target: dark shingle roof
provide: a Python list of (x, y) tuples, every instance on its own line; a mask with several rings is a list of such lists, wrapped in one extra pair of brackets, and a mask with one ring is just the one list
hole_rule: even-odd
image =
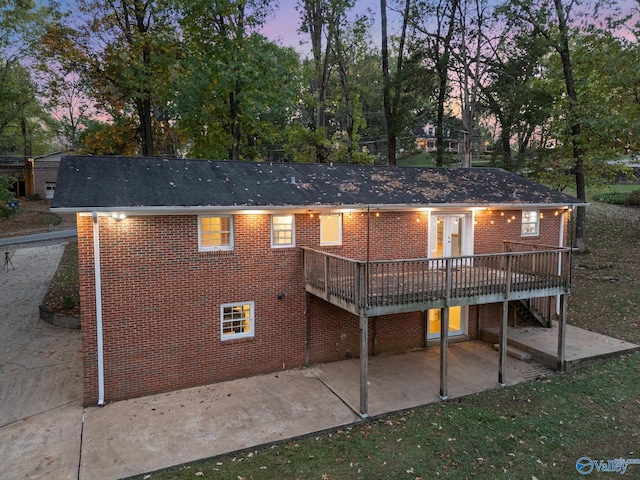
[(124, 209), (135, 210), (173, 210), (214, 207), (247, 208), (289, 207), (306, 208), (329, 206), (356, 206), (423, 207), (449, 205), (471, 206), (522, 205), (568, 205), (582, 203), (576, 199), (501, 169), (477, 168), (456, 169), (388, 166), (267, 163), (147, 158), (70, 156), (62, 158), (52, 208), (79, 211)]

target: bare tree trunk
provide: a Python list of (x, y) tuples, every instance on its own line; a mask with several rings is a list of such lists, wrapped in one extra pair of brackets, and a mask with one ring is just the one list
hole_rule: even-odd
[[(562, 61), (565, 83), (570, 105), (569, 110), (573, 118), (573, 123), (571, 127), (572, 144), (574, 164), (574, 173), (576, 181), (576, 194), (579, 199), (586, 202), (586, 194), (585, 181), (583, 167), (583, 153), (580, 143), (581, 125), (576, 115), (575, 111), (579, 104), (573, 76), (570, 54), (568, 33), (568, 28), (562, 4), (562, 0), (554, 0), (556, 12), (558, 19), (558, 25), (560, 36), (560, 44), (558, 50)], [(579, 251), (583, 252), (587, 249), (585, 232), (586, 218), (586, 211), (585, 207), (578, 207), (576, 214), (576, 246)]]
[[(438, 42), (442, 41), (442, 52), (436, 51), (436, 68), (439, 81), (438, 92), (438, 100), (436, 126), (436, 166), (444, 166), (444, 107), (447, 96), (447, 89), (450, 61), (451, 42), (454, 31), (455, 18), (459, 3), (459, 0), (450, 0), (450, 14), (448, 20), (447, 32), (444, 38), (439, 38)], [(442, 18), (438, 18), (438, 34), (439, 36), (441, 26)]]
[[(397, 84), (392, 96), (391, 81), (391, 75), (389, 69), (389, 59), (386, 0), (381, 0), (381, 23), (382, 45), (383, 89), (385, 117), (386, 123), (388, 140), (387, 145), (387, 152), (388, 164), (393, 165), (397, 164), (396, 152), (397, 142), (396, 127), (397, 129), (398, 112), (400, 97), (402, 86)], [(406, 35), (409, 19), (411, 0), (405, 0), (400, 38), (398, 47), (396, 75), (399, 79), (403, 68), (404, 54), (404, 48), (406, 40)]]
[[(327, 11), (326, 13), (322, 0), (305, 0), (301, 3), (304, 9), (304, 20), (310, 36), (315, 75), (313, 86), (316, 98), (316, 102), (314, 120), (312, 127), (314, 132), (320, 132), (325, 128), (327, 86), (329, 73), (330, 51), (331, 38), (327, 38), (327, 43), (323, 50), (322, 41)], [(319, 142), (316, 145), (316, 161), (319, 163), (324, 163), (326, 156), (324, 145)]]
[(387, 32), (387, 9), (386, 0), (381, 0), (381, 27), (382, 45), (381, 49), (382, 61), (383, 89), (384, 108), (386, 125), (388, 142), (387, 143), (387, 163), (390, 165), (396, 165), (396, 143), (394, 121), (394, 117), (391, 105), (391, 84), (389, 66), (388, 33)]

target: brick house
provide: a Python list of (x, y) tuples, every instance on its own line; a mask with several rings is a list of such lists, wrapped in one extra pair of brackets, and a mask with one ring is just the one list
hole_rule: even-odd
[[(450, 169), (349, 165), (325, 165), (138, 158), (72, 156), (61, 159), (52, 211), (77, 212), (84, 372), (84, 404), (96, 404), (352, 357), (361, 357), (361, 414), (367, 415), (367, 355), (422, 348), (435, 342), (446, 350), (448, 342), (478, 338), (480, 325), (506, 324), (512, 302), (540, 298), (552, 299), (548, 311), (564, 325), (569, 281), (568, 218), (578, 200), (500, 169)], [(446, 398), (446, 357), (440, 394)]]

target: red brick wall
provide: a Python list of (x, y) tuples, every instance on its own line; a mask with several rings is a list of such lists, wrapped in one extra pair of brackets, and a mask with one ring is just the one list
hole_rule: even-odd
[[(559, 231), (561, 220), (561, 210), (557, 209), (539, 210), (542, 215), (538, 236), (521, 236), (521, 227), (522, 210), (483, 210), (475, 212), (474, 232), (475, 254), (486, 254), (502, 252), (502, 240), (509, 240), (542, 245), (557, 246), (559, 241)], [(565, 246), (567, 243), (567, 226), (565, 221)]]
[[(270, 245), (270, 215), (234, 215), (234, 251), (218, 253), (198, 251), (197, 216), (137, 216), (119, 222), (107, 217), (99, 217), (100, 236), (105, 378), (105, 401), (140, 396), (304, 365), (307, 324), (305, 293), (303, 289), (300, 246), (309, 246), (356, 259), (381, 259), (426, 257), (428, 245), (428, 216), (417, 212), (381, 212), (369, 215), (356, 213), (343, 215), (343, 246), (319, 247), (320, 221), (317, 214), (296, 214), (296, 248), (272, 249)], [(311, 332), (309, 348), (312, 363), (331, 361), (359, 355), (359, 319), (312, 296), (308, 301)], [(78, 216), (78, 227), (85, 390), (85, 404), (95, 404), (98, 398), (92, 217)], [(476, 214), (475, 253), (499, 253), (504, 238), (555, 245), (558, 241), (558, 216), (545, 212), (539, 237), (520, 238), (520, 210), (504, 213), (483, 211)], [(424, 343), (424, 314), (419, 312), (378, 318), (369, 320), (370, 350), (375, 329), (378, 353), (423, 347)], [(255, 301), (255, 338), (224, 341), (220, 340), (220, 304), (245, 301)], [(511, 223), (505, 222), (508, 215), (517, 216)], [(286, 295), (278, 301), (279, 291)], [(368, 220), (370, 236), (367, 240)]]

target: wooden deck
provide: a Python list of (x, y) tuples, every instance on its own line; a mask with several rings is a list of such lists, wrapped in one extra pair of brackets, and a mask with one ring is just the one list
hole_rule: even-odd
[(533, 302), (544, 297), (559, 296), (561, 313), (559, 318), (557, 368), (562, 372), (565, 362), (565, 336), (567, 301), (570, 288), (570, 249), (511, 242), (504, 242), (503, 253), (432, 259), (425, 258), (417, 259), (380, 261), (365, 261), (350, 259), (303, 247), (305, 290), (360, 317), (360, 414), (363, 418), (368, 416), (368, 317), (441, 308), (440, 337), (440, 399), (446, 399), (448, 395), (447, 381), (449, 314), (449, 307), (465, 305), (502, 302), (502, 321), (500, 326), (498, 383), (505, 386), (506, 382), (508, 304), (512, 300), (529, 299)]
[[(366, 262), (346, 258), (303, 247), (304, 255), (304, 274), (306, 291), (357, 315), (365, 308), (368, 316), (375, 316), (463, 305), (482, 304), (553, 296), (570, 293), (570, 249), (548, 247), (541, 249), (527, 244), (505, 244), (505, 253), (432, 259), (416, 259)], [(520, 249), (525, 251), (513, 251), (514, 246)]]

